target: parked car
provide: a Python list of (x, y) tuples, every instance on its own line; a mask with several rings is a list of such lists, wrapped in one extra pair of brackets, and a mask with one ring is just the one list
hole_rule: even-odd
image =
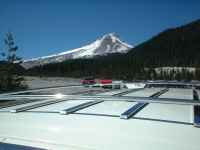
[(81, 82), (84, 86), (85, 85), (95, 84), (96, 82), (94, 77), (86, 77), (88, 78), (84, 78)]
[(110, 79), (100, 79), (99, 82), (101, 84), (111, 84), (112, 82), (112, 80)]

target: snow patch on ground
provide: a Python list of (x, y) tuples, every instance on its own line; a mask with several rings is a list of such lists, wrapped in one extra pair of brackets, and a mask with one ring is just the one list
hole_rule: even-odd
[(145, 84), (143, 83), (127, 83), (125, 84), (128, 89), (133, 89), (144, 88)]

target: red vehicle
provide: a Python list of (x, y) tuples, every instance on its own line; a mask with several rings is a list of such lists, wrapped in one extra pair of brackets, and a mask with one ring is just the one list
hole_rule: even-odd
[(84, 79), (80, 82), (85, 85), (94, 84), (96, 83), (95, 78), (91, 77), (88, 77)]
[(111, 84), (112, 82), (112, 80), (110, 79), (100, 79), (99, 82), (101, 84)]

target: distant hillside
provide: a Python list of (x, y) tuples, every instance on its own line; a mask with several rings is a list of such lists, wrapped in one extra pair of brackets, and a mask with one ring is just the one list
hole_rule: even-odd
[(128, 53), (129, 57), (132, 57), (136, 58), (148, 66), (150, 65), (157, 66), (199, 66), (200, 64), (200, 19), (189, 24), (180, 27), (169, 29), (161, 33), (147, 41), (139, 45), (134, 48)]
[(179, 79), (189, 79), (187, 80), (196, 79), (200, 79), (200, 73), (199, 69), (198, 69), (192, 73), (186, 69), (177, 72), (173, 70), (167, 72), (161, 71), (158, 75), (154, 68), (163, 67), (193, 67), (200, 68), (200, 19), (189, 24), (179, 27), (167, 30), (153, 37), (149, 40), (139, 45), (132, 49), (126, 54), (112, 54), (105, 56), (83, 59), (69, 60), (61, 63), (57, 63), (53, 64), (45, 65), (33, 68), (27, 71), (28, 75), (34, 74), (38, 74), (50, 76), (64, 76), (79, 77), (91, 75), (95, 76), (116, 78), (123, 79)]

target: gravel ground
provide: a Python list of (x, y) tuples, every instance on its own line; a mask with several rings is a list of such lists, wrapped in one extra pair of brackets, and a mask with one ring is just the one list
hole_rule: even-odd
[(66, 77), (67, 78), (61, 77), (34, 77), (26, 76), (25, 78), (26, 84), (27, 84), (29, 89), (41, 88), (50, 87), (60, 86), (75, 85), (79, 85), (81, 80), (81, 79), (68, 78)]

